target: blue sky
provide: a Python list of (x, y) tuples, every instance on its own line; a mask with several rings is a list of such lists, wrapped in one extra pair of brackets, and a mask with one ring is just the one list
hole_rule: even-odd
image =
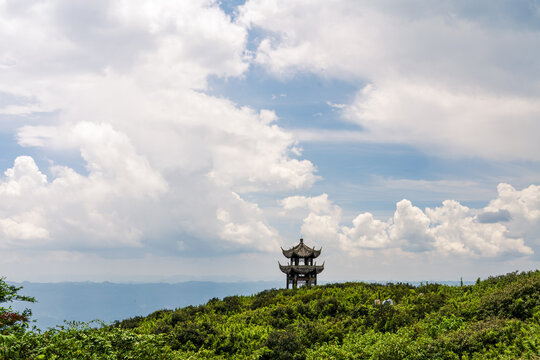
[(259, 0), (214, 2), (158, 1), (74, 3), (62, 0), (7, 2), (0, 4), (0, 41), (5, 45), (0, 51), (0, 183), (0, 267), (11, 280), (171, 281), (175, 279), (262, 280), (281, 279), (275, 262), (280, 258), (280, 246), (289, 247), (302, 235), (308, 243), (325, 248), (326, 280), (431, 280), (474, 279), (492, 274), (538, 267), (540, 216), (540, 106), (539, 55), (540, 6), (537, 1), (438, 2), (286, 1)]
[[(369, 187), (383, 178), (437, 181), (442, 180), (474, 180), (487, 184), (494, 184), (491, 194), (495, 195), (497, 181), (509, 181), (516, 180), (506, 175), (509, 164), (496, 162), (472, 157), (452, 158), (437, 156), (419, 150), (410, 145), (377, 143), (333, 142), (306, 142), (301, 144), (304, 156), (308, 159), (317, 159), (316, 164), (318, 172), (323, 178), (311, 187), (306, 194), (331, 193), (344, 206), (352, 210), (377, 211), (389, 216), (394, 212), (396, 202), (405, 197), (416, 196), (420, 207), (435, 206), (452, 195), (447, 193), (445, 188), (428, 194), (423, 191), (413, 192), (402, 189), (396, 194), (388, 194), (386, 188), (371, 202), (367, 194), (361, 195), (361, 187)], [(242, 78), (223, 79), (214, 77), (210, 79), (207, 94), (228, 98), (240, 106), (248, 106), (261, 109), (272, 109), (279, 118), (279, 125), (283, 128), (292, 131), (299, 129), (346, 130), (361, 131), (361, 127), (346, 121), (342, 118), (342, 112), (330, 104), (345, 104), (353, 101), (355, 93), (367, 84), (325, 78), (311, 74), (299, 74), (289, 78), (274, 78), (262, 68), (255, 65), (248, 70)], [(485, 193), (476, 197), (467, 195), (456, 199), (469, 206), (485, 206), (491, 198), (487, 198)], [(539, 164), (515, 162), (510, 165), (532, 169)], [(351, 198), (353, 192), (358, 193)]]

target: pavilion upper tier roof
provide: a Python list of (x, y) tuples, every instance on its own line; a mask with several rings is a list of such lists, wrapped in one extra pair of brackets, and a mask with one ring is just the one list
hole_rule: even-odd
[(290, 258), (294, 256), (296, 257), (305, 258), (316, 258), (320, 255), (322, 248), (318, 250), (316, 250), (313, 248), (309, 247), (304, 244), (303, 239), (300, 239), (300, 243), (297, 245), (287, 250), (286, 250), (282, 248), (283, 255), (288, 258)]
[(279, 264), (280, 270), (284, 273), (288, 274), (292, 272), (294, 272), (298, 274), (308, 274), (314, 272), (317, 274), (321, 273), (324, 269), (324, 263), (321, 265), (283, 265)]

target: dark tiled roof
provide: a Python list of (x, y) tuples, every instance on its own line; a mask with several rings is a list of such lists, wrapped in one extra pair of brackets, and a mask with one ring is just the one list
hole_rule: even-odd
[(288, 258), (290, 258), (294, 256), (292, 255), (296, 255), (296, 257), (304, 258), (309, 257), (317, 258), (320, 254), (322, 249), (316, 250), (307, 246), (303, 243), (303, 239), (300, 239), (300, 243), (297, 245), (287, 250), (286, 250), (282, 248), (283, 255)]
[(292, 272), (294, 272), (300, 274), (306, 274), (314, 272), (317, 274), (321, 273), (324, 269), (324, 263), (321, 265), (283, 265), (279, 264), (280, 270), (284, 273), (288, 274)]

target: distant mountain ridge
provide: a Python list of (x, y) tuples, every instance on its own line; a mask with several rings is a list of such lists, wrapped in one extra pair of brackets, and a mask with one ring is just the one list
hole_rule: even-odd
[(205, 303), (212, 298), (220, 298), (233, 295), (247, 295), (254, 294), (266, 289), (282, 287), (282, 282), (269, 281), (220, 283), (204, 281), (191, 281), (174, 284), (164, 283), (135, 283), (131, 284), (104, 282), (100, 283), (84, 282), (38, 283), (31, 282), (10, 283), (24, 288), (19, 293), (35, 297), (38, 302), (33, 304), (17, 302), (13, 304), (14, 309), (21, 310), (27, 308), (32, 308), (34, 324), (41, 329), (62, 325), (65, 321), (87, 321), (98, 319), (107, 322), (135, 316), (146, 315), (160, 309), (173, 309), (190, 305), (197, 305)]

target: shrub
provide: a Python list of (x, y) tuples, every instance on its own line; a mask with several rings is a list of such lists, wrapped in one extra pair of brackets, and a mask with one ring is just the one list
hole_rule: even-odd
[[(28, 327), (28, 323), (30, 319), (31, 313), (31, 309), (25, 309), (21, 313), (14, 311), (10, 306), (6, 307), (0, 306), (0, 334), (7, 334), (15, 332), (22, 331)], [(36, 300), (32, 297), (20, 295), (19, 292), (23, 287), (17, 287), (13, 285), (9, 285), (5, 282), (5, 278), (0, 278), (0, 304), (13, 302), (14, 301), (18, 301), (35, 302)]]
[(269, 354), (263, 356), (262, 359), (269, 360), (300, 360), (305, 359), (305, 349), (298, 335), (294, 332), (290, 330), (277, 330), (270, 333), (265, 345), (270, 350)]
[[(493, 316), (508, 318), (516, 318), (522, 320), (532, 317), (536, 307), (540, 306), (540, 276), (522, 276), (503, 288), (496, 290), (485, 297), (481, 303), (479, 313), (479, 318), (484, 319)], [(509, 281), (506, 277), (497, 281)]]

